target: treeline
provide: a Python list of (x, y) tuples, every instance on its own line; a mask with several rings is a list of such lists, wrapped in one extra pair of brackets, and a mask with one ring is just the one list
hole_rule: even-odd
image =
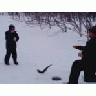
[[(62, 20), (63, 19), (64, 19), (69, 22), (71, 22), (73, 17), (77, 19), (77, 21), (80, 17), (85, 20), (86, 20), (87, 17), (91, 18), (93, 21), (94, 23), (96, 20), (96, 12), (7, 12), (8, 15), (13, 16), (21, 16), (19, 15), (23, 14), (23, 16), (28, 16), (32, 17), (32, 15), (37, 16), (35, 18), (42, 20), (42, 19), (46, 19), (47, 18), (48, 19), (49, 17), (49, 20), (52, 16), (53, 18), (56, 17), (60, 17), (58, 18)], [(46, 17), (46, 18), (42, 18), (42, 17)], [(4, 12), (1, 13), (4, 14)], [(6, 13), (5, 12), (5, 14), (6, 14)]]
[[(94, 25), (96, 20), (96, 12), (4, 12), (6, 13), (2, 12), (2, 14), (6, 14), (10, 16), (12, 16), (13, 19), (21, 21), (25, 21), (26, 24), (36, 24), (40, 25), (41, 28), (45, 28), (43, 26), (47, 25), (50, 29), (53, 26), (58, 26), (60, 28), (60, 32), (67, 32), (67, 30), (72, 30), (76, 32), (81, 36), (85, 35), (88, 39), (88, 29)], [(70, 24), (73, 27), (69, 27)]]

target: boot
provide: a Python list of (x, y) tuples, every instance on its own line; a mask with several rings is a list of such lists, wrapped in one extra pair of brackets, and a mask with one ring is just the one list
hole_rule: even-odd
[(11, 65), (9, 63), (5, 63), (5, 65)]
[(16, 59), (17, 58), (13, 58), (14, 64), (18, 65), (18, 63)]
[(18, 64), (17, 60), (16, 62), (13, 63), (17, 65), (18, 65)]
[(5, 59), (7, 58), (4, 59), (5, 65), (10, 65), (9, 62), (10, 61)]

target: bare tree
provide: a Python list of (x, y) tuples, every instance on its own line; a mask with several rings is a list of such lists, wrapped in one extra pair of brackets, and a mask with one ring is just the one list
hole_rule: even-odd
[[(76, 32), (81, 36), (79, 37), (86, 36), (88, 40), (89, 36), (88, 38), (88, 32), (89, 28), (93, 26), (93, 24), (92, 23), (96, 21), (96, 13), (94, 12), (8, 12), (8, 15), (13, 16), (11, 17), (15, 20), (21, 21), (25, 21), (26, 24), (33, 25), (31, 24), (35, 25), (39, 25), (42, 28), (44, 28), (45, 25), (49, 26), (50, 29), (52, 26), (56, 26), (59, 27), (61, 32), (68, 32), (66, 31), (71, 30)], [(71, 25), (71, 27), (67, 26), (70, 25)], [(85, 30), (85, 31), (83, 30), (84, 28)], [(1, 13), (2, 14), (5, 12)]]

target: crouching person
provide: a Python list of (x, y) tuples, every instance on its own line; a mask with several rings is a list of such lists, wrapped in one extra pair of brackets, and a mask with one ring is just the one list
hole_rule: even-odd
[(96, 78), (95, 74), (96, 68), (96, 26), (94, 26), (90, 29), (89, 30), (89, 34), (90, 40), (86, 42), (86, 46), (73, 46), (73, 48), (81, 50), (82, 52), (77, 55), (82, 57), (82, 59), (80, 60), (76, 60), (75, 63), (74, 61), (72, 66), (71, 69), (70, 75), (69, 78), (69, 82), (68, 80), (67, 84), (78, 84), (78, 79), (81, 71), (84, 71), (84, 81), (87, 82), (96, 82)]
[(16, 33), (15, 28), (15, 26), (11, 24), (9, 27), (9, 31), (6, 31), (5, 33), (6, 47), (6, 52), (5, 59), (4, 60), (6, 65), (10, 65), (9, 62), (10, 55), (12, 54), (12, 59), (13, 57), (14, 64), (18, 65), (17, 58), (16, 45), (16, 43), (19, 39), (18, 33)]

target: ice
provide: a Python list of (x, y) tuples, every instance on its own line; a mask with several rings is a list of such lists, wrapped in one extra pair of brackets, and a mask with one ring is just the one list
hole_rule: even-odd
[[(62, 82), (67, 82), (69, 77), (70, 72), (72, 63), (77, 59), (82, 59), (77, 56), (77, 55), (79, 51), (75, 49), (72, 48), (73, 45), (85, 45), (86, 39), (85, 37), (80, 38), (78, 34), (74, 32), (71, 31), (71, 30), (66, 33), (55, 33), (59, 30), (58, 27), (52, 27), (52, 29), (48, 29), (47, 27), (43, 29), (42, 29), (38, 26), (33, 26), (35, 27), (29, 26), (28, 26), (23, 22), (16, 21), (7, 16), (0, 16), (0, 58), (0, 84), (62, 84)], [(4, 63), (4, 58), (6, 53), (5, 46), (5, 31), (7, 31), (10, 24), (14, 24), (16, 28), (16, 30), (19, 35), (20, 39), (17, 44), (17, 49), (18, 59), (19, 65), (17, 66), (14, 64), (13, 63), (12, 58), (10, 58), (10, 66), (6, 66)], [(50, 64), (54, 64), (43, 74), (39, 74), (37, 71), (37, 69), (43, 69)], [(82, 71), (79, 79), (79, 83), (82, 84), (86, 84), (84, 81), (84, 75)], [(62, 80), (54, 81), (51, 78), (55, 76), (58, 76), (63, 79)]]

